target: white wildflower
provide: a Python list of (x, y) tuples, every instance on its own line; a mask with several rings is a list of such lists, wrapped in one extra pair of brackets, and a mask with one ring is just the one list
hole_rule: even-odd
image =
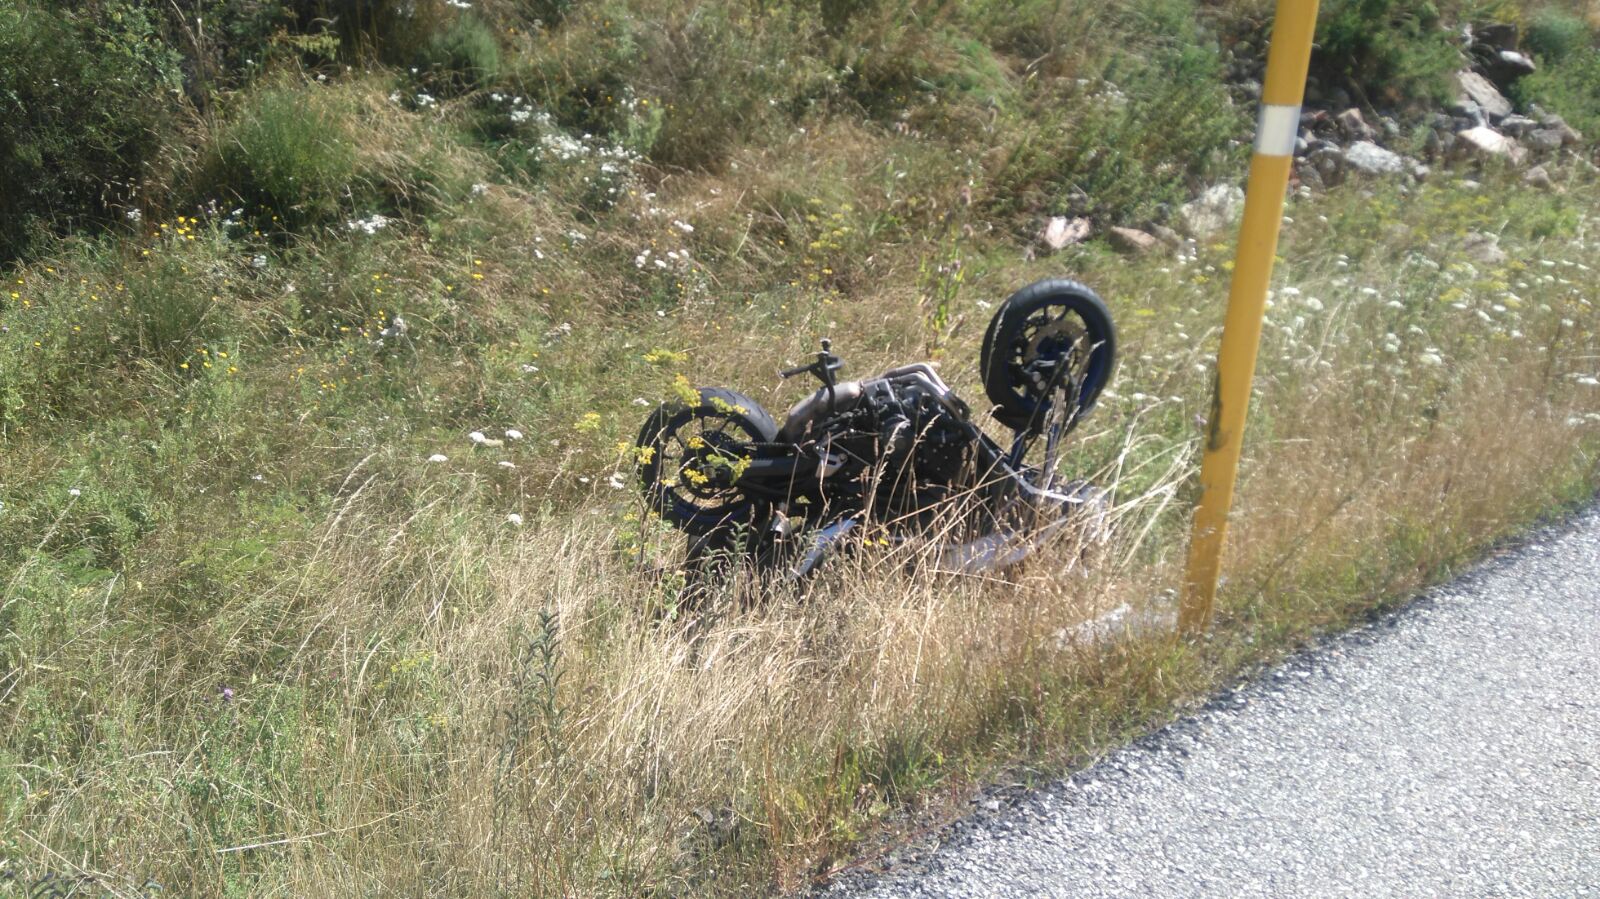
[(392, 220), (381, 214), (375, 213), (367, 219), (360, 219), (347, 221), (347, 229), (353, 231), (359, 230), (369, 235), (373, 234), (389, 225)]
[(80, 488), (74, 487), (70, 488), (68, 492), (70, 497), (77, 497), (81, 496), (81, 492)]

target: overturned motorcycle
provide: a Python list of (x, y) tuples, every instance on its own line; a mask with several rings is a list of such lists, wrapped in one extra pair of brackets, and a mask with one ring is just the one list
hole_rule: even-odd
[(940, 570), (974, 574), (1018, 563), (1081, 514), (1098, 509), (1101, 492), (1084, 482), (1061, 482), (1056, 472), (1062, 440), (1092, 408), (1113, 373), (1116, 333), (1108, 307), (1092, 290), (1072, 280), (1047, 279), (1018, 290), (999, 307), (988, 327), (981, 348), (980, 375), (995, 418), (1013, 434), (1007, 448), (980, 429), (968, 405), (948, 387), (930, 363), (909, 364), (861, 381), (839, 381), (843, 363), (825, 338), (812, 364), (779, 372), (784, 379), (810, 373), (822, 386), (790, 409), (781, 427), (757, 402), (730, 389), (699, 387), (697, 403), (669, 402), (655, 409), (637, 438), (641, 485), (649, 506), (691, 539), (690, 560), (743, 556), (784, 579), (802, 580), (854, 533), (898, 545), (915, 542)]

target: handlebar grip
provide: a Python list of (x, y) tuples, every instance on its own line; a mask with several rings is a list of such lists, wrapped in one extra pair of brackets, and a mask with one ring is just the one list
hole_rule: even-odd
[(785, 379), (808, 373), (812, 370), (812, 366), (808, 365), (791, 369), (779, 370), (779, 376)]

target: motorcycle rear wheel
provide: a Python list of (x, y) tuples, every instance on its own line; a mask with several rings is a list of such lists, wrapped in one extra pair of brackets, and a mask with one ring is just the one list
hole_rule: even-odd
[(735, 484), (741, 468), (777, 439), (778, 427), (771, 415), (753, 399), (726, 388), (701, 387), (696, 405), (677, 402), (663, 404), (647, 419), (637, 439), (640, 484), (649, 505), (669, 523), (690, 535), (704, 536), (740, 525), (752, 524), (762, 503)]

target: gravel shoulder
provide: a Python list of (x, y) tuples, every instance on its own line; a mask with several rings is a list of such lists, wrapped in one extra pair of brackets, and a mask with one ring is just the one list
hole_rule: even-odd
[(1069, 779), (947, 828), (923, 851), (880, 874), (854, 874), (829, 886), (826, 895), (871, 897), (1075, 896), (1600, 896), (1600, 509), (1593, 509), (1366, 627), (1341, 635), (1212, 700), (1203, 710), (1102, 759)]

